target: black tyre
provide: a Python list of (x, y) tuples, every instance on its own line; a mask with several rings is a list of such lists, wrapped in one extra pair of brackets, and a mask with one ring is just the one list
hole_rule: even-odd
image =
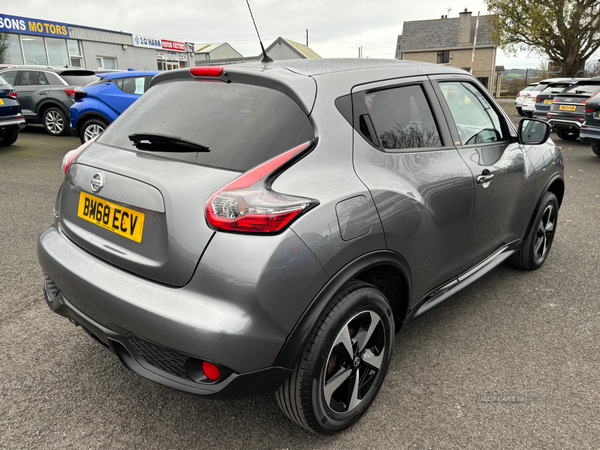
[(591, 143), (591, 147), (593, 152), (598, 156), (600, 157), (600, 145), (597, 143)]
[(308, 343), (294, 370), (276, 393), (278, 404), (290, 419), (306, 429), (319, 434), (333, 434), (350, 426), (362, 416), (376, 396), (385, 378), (391, 357), (394, 338), (394, 321), (391, 307), (384, 295), (372, 285), (361, 282), (352, 282), (335, 296), (316, 323)]
[(82, 144), (102, 134), (108, 125), (101, 119), (94, 118), (86, 121), (81, 128), (79, 133), (81, 142)]
[(579, 132), (578, 130), (572, 131), (557, 129), (556, 128), (556, 133), (559, 138), (563, 140), (576, 140), (579, 136)]
[(69, 129), (68, 118), (62, 109), (55, 107), (48, 108), (43, 114), (42, 121), (45, 128), (48, 133), (54, 136), (59, 136), (65, 134)]
[(518, 107), (516, 107), (517, 113), (518, 111), (519, 116), (525, 116), (525, 115), (522, 110), (522, 108)]
[(0, 146), (8, 146), (13, 144), (17, 140), (19, 131), (17, 130), (12, 133), (13, 134), (8, 134), (6, 135), (2, 138), (0, 138)]
[(546, 192), (535, 218), (529, 234), (520, 251), (511, 256), (511, 262), (515, 267), (528, 270), (535, 270), (542, 266), (546, 259), (550, 250), (556, 230), (558, 214), (558, 202), (556, 196), (550, 192)]

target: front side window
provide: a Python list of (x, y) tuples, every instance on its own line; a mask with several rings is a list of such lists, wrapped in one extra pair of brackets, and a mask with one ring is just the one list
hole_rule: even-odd
[(438, 51), (437, 54), (437, 63), (440, 64), (449, 63), (449, 51)]
[(488, 143), (501, 141), (504, 139), (504, 135), (501, 124), (502, 122), (500, 117), (480, 91), (472, 83), (455, 81), (457, 82), (440, 82), (439, 85), (444, 98), (450, 110), (459, 134), (462, 145), (467, 145)]
[(365, 94), (365, 98), (376, 133), (384, 149), (395, 150), (413, 148), (441, 147), (441, 143), (439, 133), (424, 93), (420, 85), (415, 85), (377, 91)]

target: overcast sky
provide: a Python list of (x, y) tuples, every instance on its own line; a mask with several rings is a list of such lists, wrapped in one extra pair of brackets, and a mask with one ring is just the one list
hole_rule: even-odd
[[(397, 36), (402, 33), (403, 21), (435, 19), (444, 14), (455, 18), (465, 7), (476, 16), (478, 11), (486, 13), (484, 0), (472, 0), (459, 4), (452, 0), (406, 0), (402, 1), (376, 0), (353, 3), (346, 0), (249, 0), (266, 48), (278, 35), (306, 44), (306, 29), (309, 29), (309, 46), (322, 57), (358, 57), (358, 46), (363, 47), (363, 56), (375, 58), (394, 58)], [(254, 56), (261, 52), (245, 0), (196, 1), (187, 0), (1, 0), (0, 13), (42, 19), (146, 35), (159, 38), (199, 43), (228, 42), (244, 56)], [(509, 56), (500, 50), (497, 57), (497, 65), (503, 65), (507, 68), (539, 68), (541, 59), (536, 55)]]

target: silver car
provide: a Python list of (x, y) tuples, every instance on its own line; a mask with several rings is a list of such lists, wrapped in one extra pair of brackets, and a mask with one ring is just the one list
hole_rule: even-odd
[(66, 155), (63, 165), (65, 176), (54, 207), (54, 222), (38, 239), (38, 256), (45, 275), (45, 298), (50, 309), (74, 322), (137, 374), (169, 387), (211, 398), (230, 398), (274, 392), (283, 412), (294, 422), (316, 433), (333, 434), (355, 423), (372, 403), (386, 376), (397, 331), (507, 259), (520, 268), (535, 270), (547, 259), (556, 230), (558, 210), (564, 195), (563, 162), (560, 151), (549, 138), (549, 124), (524, 118), (517, 129), (474, 76), (448, 66), (388, 60), (337, 60), (285, 61), (183, 69), (156, 75), (148, 92), (116, 120), (104, 134)]

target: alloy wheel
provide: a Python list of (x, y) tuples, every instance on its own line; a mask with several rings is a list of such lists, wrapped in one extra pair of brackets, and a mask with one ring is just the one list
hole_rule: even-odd
[(537, 228), (534, 249), (534, 254), (536, 261), (540, 262), (544, 260), (547, 255), (552, 242), (556, 223), (556, 210), (552, 204), (546, 206), (546, 207)]
[(372, 311), (363, 311), (350, 319), (341, 329), (333, 344), (324, 369), (324, 376), (323, 393), (325, 402), (330, 409), (337, 413), (348, 413), (357, 407), (369, 392), (382, 366), (386, 342), (384, 329), (382, 320), (378, 314)]
[(85, 128), (84, 135), (84, 141), (86, 142), (102, 134), (105, 130), (103, 126), (97, 124), (93, 124)]
[(50, 111), (46, 113), (44, 123), (47, 129), (50, 133), (58, 135), (62, 133), (64, 129), (64, 119), (61, 114), (56, 111)]

